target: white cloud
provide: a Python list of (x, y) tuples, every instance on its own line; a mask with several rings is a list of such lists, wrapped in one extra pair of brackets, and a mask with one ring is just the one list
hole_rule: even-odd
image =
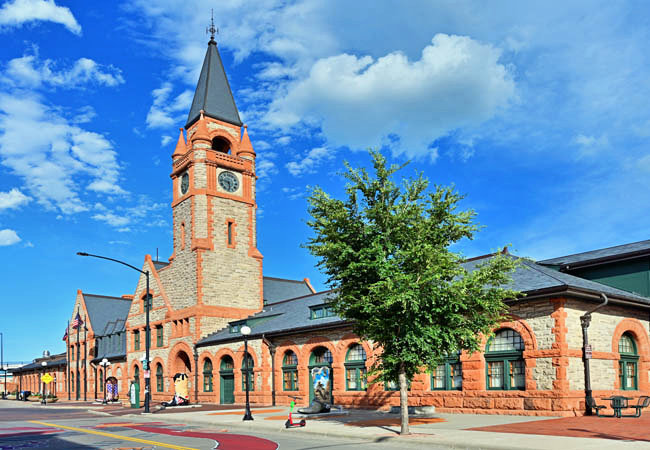
[(172, 141), (172, 137), (167, 135), (161, 137), (161, 146), (165, 146), (170, 142)]
[(430, 45), (424, 48), (420, 60), (410, 62), (404, 53), (394, 52), (377, 59), (344, 54), (322, 59), (314, 64), (307, 78), (297, 81), (289, 86), (286, 95), (278, 98), (272, 103), (266, 119), (273, 125), (285, 127), (307, 122), (320, 124), (328, 141), (337, 146), (345, 145), (355, 148), (379, 147), (390, 139), (398, 149), (397, 153), (405, 153), (409, 156), (423, 156), (429, 153), (428, 147), (431, 142), (457, 128), (477, 125), (493, 116), (515, 97), (515, 84), (506, 67), (499, 63), (500, 51), (490, 45), (480, 43), (467, 37), (437, 34)]
[(290, 188), (288, 187), (284, 187), (283, 189), (282, 187), (282, 191), (286, 196), (287, 198), (291, 200), (295, 200), (304, 196), (306, 192), (305, 189), (298, 188), (294, 187)]
[(319, 147), (310, 150), (304, 157), (298, 160), (289, 162), (285, 166), (292, 175), (297, 176), (301, 176), (306, 174), (315, 173), (317, 168), (324, 161), (332, 159), (334, 156), (334, 151), (324, 147)]
[(33, 55), (24, 55), (9, 61), (4, 75), (5, 81), (15, 86), (34, 88), (44, 85), (49, 85), (54, 87), (75, 88), (91, 83), (112, 87), (125, 83), (120, 70), (112, 66), (104, 66), (88, 58), (80, 58), (69, 68), (57, 71), (53, 60), (47, 59), (40, 61), (37, 52)]
[(575, 137), (573, 141), (579, 148), (579, 156), (594, 156), (598, 153), (603, 149), (609, 146), (609, 141), (607, 136), (603, 134), (599, 137), (591, 136), (587, 136), (583, 134), (580, 134)]
[(8, 246), (13, 245), (21, 241), (21, 239), (14, 230), (8, 229), (0, 230), (0, 246)]
[(170, 82), (165, 82), (158, 88), (152, 91), (153, 103), (146, 117), (147, 128), (159, 128), (170, 127), (178, 123), (189, 110), (193, 96), (193, 91), (186, 90), (169, 101), (170, 95), (172, 93), (173, 87)]
[(167, 205), (161, 202), (153, 202), (145, 195), (139, 195), (136, 199), (135, 203), (129, 205), (121, 204), (117, 204), (111, 209), (100, 203), (96, 203), (93, 207), (97, 212), (90, 217), (95, 220), (102, 222), (116, 228), (118, 232), (131, 232), (130, 226), (137, 225), (141, 227), (158, 227), (163, 228), (169, 226), (161, 213), (167, 210)]
[(81, 27), (71, 12), (69, 8), (56, 5), (55, 0), (14, 0), (5, 2), (0, 11), (0, 26), (10, 27), (13, 26), (21, 26), (26, 23), (37, 21), (47, 21), (61, 24), (74, 34), (81, 35)]
[(93, 219), (104, 222), (114, 227), (121, 227), (130, 223), (131, 219), (128, 217), (111, 213), (105, 213), (103, 214), (96, 214), (92, 216)]
[(0, 211), (7, 209), (16, 209), (30, 202), (31, 198), (25, 195), (19, 190), (16, 187), (7, 192), (0, 192)]
[(103, 135), (85, 130), (68, 122), (59, 112), (45, 104), (40, 96), (32, 93), (21, 92), (21, 95), (0, 92), (0, 153), (1, 163), (15, 174), (22, 178), (27, 189), (40, 204), (48, 208), (56, 209), (65, 214), (77, 213), (88, 209), (79, 193), (85, 189), (105, 194), (123, 194), (124, 190), (118, 184), (119, 172), (120, 168), (112, 145)]
[(76, 124), (80, 124), (87, 123), (91, 121), (96, 117), (96, 113), (93, 107), (89, 105), (87, 105), (80, 108), (79, 109), (76, 115), (72, 118), (72, 122)]

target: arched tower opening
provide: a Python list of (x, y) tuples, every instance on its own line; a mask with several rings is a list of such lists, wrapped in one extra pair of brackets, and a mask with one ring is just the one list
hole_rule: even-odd
[(231, 144), (227, 139), (218, 136), (212, 139), (212, 144), (211, 148), (214, 150), (224, 153), (229, 154), (231, 153)]

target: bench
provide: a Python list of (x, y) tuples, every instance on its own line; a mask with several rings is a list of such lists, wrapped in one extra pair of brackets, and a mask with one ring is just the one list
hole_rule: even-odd
[[(597, 405), (594, 399), (592, 398), (587, 399), (587, 406), (595, 410), (598, 417), (615, 417), (619, 418), (626, 417), (633, 417), (637, 418), (641, 416), (642, 410), (650, 405), (650, 396), (640, 396), (636, 405), (629, 405), (630, 397), (618, 396), (607, 397), (602, 400), (610, 400), (612, 408), (614, 412), (613, 414), (604, 414), (600, 411), (607, 406)], [(623, 409), (635, 409), (635, 414), (622, 414)]]

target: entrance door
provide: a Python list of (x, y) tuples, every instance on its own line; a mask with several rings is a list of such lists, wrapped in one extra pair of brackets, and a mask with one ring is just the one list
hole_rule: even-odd
[(220, 383), (220, 404), (233, 404), (235, 400), (234, 393), (234, 373), (226, 374), (225, 373), (220, 375), (221, 382)]

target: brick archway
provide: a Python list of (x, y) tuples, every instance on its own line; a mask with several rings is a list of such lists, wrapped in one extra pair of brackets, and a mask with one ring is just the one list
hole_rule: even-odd
[(167, 367), (169, 376), (172, 377), (177, 373), (185, 373), (189, 376), (194, 371), (193, 362), (193, 354), (189, 345), (183, 342), (176, 343), (169, 354)]
[[(624, 318), (618, 324), (612, 334), (612, 352), (618, 356), (618, 345), (621, 338), (624, 333), (628, 333), (632, 335), (637, 345), (637, 352), (639, 356), (638, 373), (638, 387), (640, 391), (646, 391), (650, 389), (650, 382), (648, 378), (648, 372), (650, 369), (650, 342), (647, 331), (643, 325), (639, 320), (631, 318)], [(620, 389), (620, 379), (617, 375), (614, 379), (614, 385), (615, 389)], [(613, 361), (615, 373), (619, 374), (619, 359)]]

